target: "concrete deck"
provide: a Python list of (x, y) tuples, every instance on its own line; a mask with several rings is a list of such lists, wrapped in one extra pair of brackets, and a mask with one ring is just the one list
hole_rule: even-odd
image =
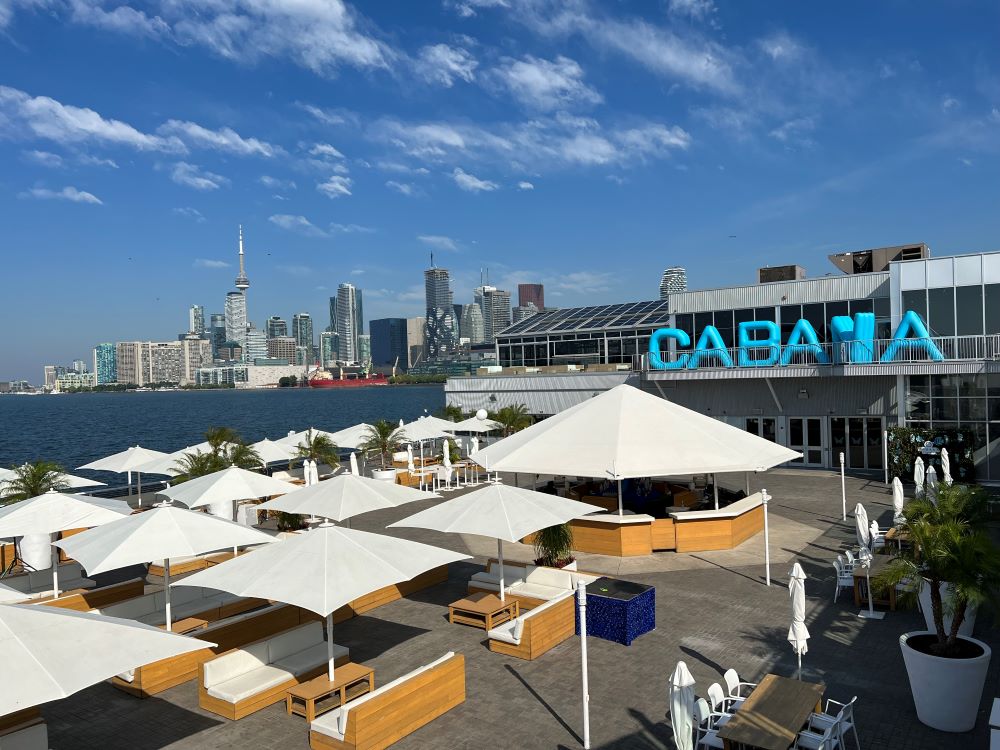
[[(832, 558), (854, 539), (853, 517), (842, 523), (839, 478), (826, 473), (783, 471), (765, 474), (752, 488), (766, 487), (770, 493), (772, 587), (764, 586), (762, 534), (731, 551), (678, 555), (671, 552), (624, 560), (581, 554), (580, 568), (622, 576), (657, 587), (657, 629), (626, 647), (593, 638), (589, 640), (592, 748), (673, 748), (668, 716), (667, 679), (678, 659), (685, 659), (697, 682), (698, 696), (730, 666), (751, 682), (770, 672), (794, 676), (796, 663), (786, 640), (790, 611), (786, 581), (793, 559), (807, 570), (807, 623), (812, 636), (803, 667), (803, 679), (826, 682), (826, 695), (843, 701), (859, 695), (856, 717), (863, 749), (945, 750), (987, 747), (987, 710), (1000, 689), (1000, 669), (994, 659), (975, 732), (950, 736), (922, 726), (916, 718), (897, 641), (900, 633), (924, 627), (917, 611), (890, 612), (883, 621), (861, 621), (848, 591), (834, 604)], [(571, 638), (533, 663), (505, 657), (486, 650), (483, 631), (447, 623), (447, 603), (462, 596), (475, 564), (454, 564), (449, 581), (412, 598), (396, 602), (334, 627), (335, 641), (351, 647), (352, 659), (375, 667), (378, 686), (453, 649), (467, 659), (467, 702), (395, 745), (402, 750), (500, 746), (518, 748), (580, 748), (581, 722), (579, 639)], [(102, 684), (43, 707), (53, 750), (69, 748), (206, 750), (212, 748), (307, 748), (307, 724), (277, 705), (234, 723), (198, 709), (196, 683), (191, 682), (142, 702)], [(859, 500), (884, 527), (891, 517), (891, 495), (881, 483), (859, 478), (848, 478), (848, 510)], [(465, 550), (482, 560), (495, 553), (495, 542), (415, 530), (393, 529), (400, 536)], [(432, 504), (415, 503), (392, 512), (370, 514), (354, 520), (354, 528), (383, 531), (385, 524)], [(987, 613), (982, 613), (975, 633), (996, 649), (1000, 642)], [(505, 556), (530, 561), (530, 547), (505, 545)]]

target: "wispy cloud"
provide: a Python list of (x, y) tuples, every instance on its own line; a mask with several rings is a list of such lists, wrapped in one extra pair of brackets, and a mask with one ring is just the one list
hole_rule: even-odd
[(516, 99), (530, 108), (546, 111), (576, 106), (587, 106), (599, 103), (604, 99), (598, 92), (583, 81), (583, 70), (577, 62), (565, 56), (559, 56), (552, 61), (527, 55), (522, 59), (505, 58), (492, 72), (492, 77)]
[(268, 175), (263, 175), (258, 178), (258, 182), (268, 188), (274, 190), (292, 190), (296, 188), (296, 184), (293, 180), (276, 178)]
[(425, 245), (435, 249), (455, 252), (459, 251), (458, 243), (452, 238), (444, 235), (418, 235), (417, 240)]
[(79, 154), (77, 158), (78, 163), (85, 166), (106, 167), (118, 170), (119, 166), (115, 160), (86, 154)]
[(528, 181), (519, 181), (517, 185), (518, 189), (524, 191), (529, 191), (534, 190), (534, 184)]
[(197, 165), (186, 162), (177, 162), (170, 167), (170, 176), (173, 181), (180, 185), (202, 191), (215, 190), (230, 183), (228, 178), (203, 169)]
[(365, 234), (377, 232), (374, 228), (355, 224), (349, 224), (331, 223), (329, 226), (331, 232), (349, 234)]
[(333, 175), (327, 181), (317, 185), (317, 190), (331, 199), (352, 195), (351, 189), (352, 185), (352, 181), (350, 178), (338, 175)]
[(316, 143), (310, 148), (309, 153), (314, 156), (325, 158), (343, 159), (343, 154), (333, 146), (327, 143)]
[(770, 136), (783, 143), (796, 142), (802, 145), (812, 145), (812, 140), (806, 135), (816, 128), (816, 117), (800, 117), (785, 122), (770, 132)]
[(337, 126), (355, 122), (359, 119), (356, 114), (347, 110), (322, 108), (311, 104), (300, 102), (296, 102), (296, 106), (309, 114), (319, 122), (326, 125)]
[(176, 136), (191, 146), (221, 151), (242, 156), (254, 156), (271, 157), (281, 152), (280, 148), (255, 138), (245, 138), (229, 127), (212, 130), (190, 121), (169, 120), (158, 128), (158, 134), (169, 136)]
[(463, 190), (469, 192), (488, 192), (497, 190), (500, 186), (496, 183), (488, 180), (484, 180), (466, 172), (460, 168), (456, 167), (452, 173), (452, 177), (458, 187)]
[(36, 150), (23, 151), (23, 158), (27, 161), (34, 164), (48, 168), (60, 168), (64, 166), (64, 159), (60, 155), (46, 151)]
[(197, 268), (218, 269), (229, 268), (231, 264), (225, 261), (214, 259), (209, 259), (199, 258), (194, 261), (193, 265)]
[(313, 269), (303, 265), (279, 265), (275, 267), (280, 271), (289, 275), (302, 277), (305, 276), (309, 276), (313, 274)]
[(89, 192), (80, 190), (72, 186), (68, 186), (58, 190), (54, 190), (43, 188), (35, 188), (22, 192), (19, 197), (40, 199), (47, 200), (64, 200), (72, 202), (99, 205), (103, 205), (103, 202), (96, 196)]
[(417, 187), (411, 183), (407, 183), (391, 180), (384, 183), (387, 187), (403, 195), (410, 197), (417, 195), (419, 191)]
[(283, 229), (301, 234), (305, 236), (318, 237), (324, 237), (328, 236), (327, 232), (316, 226), (308, 220), (305, 216), (285, 214), (276, 214), (269, 217), (268, 221)]
[(415, 67), (418, 74), (426, 80), (449, 88), (453, 86), (456, 81), (463, 81), (470, 84), (474, 79), (478, 62), (472, 54), (464, 48), (450, 46), (446, 44), (427, 45), (421, 49), (415, 62)]
[(193, 207), (178, 207), (172, 209), (172, 213), (176, 215), (191, 219), (198, 223), (205, 223), (206, 220), (202, 213)]
[(778, 31), (758, 40), (758, 46), (772, 61), (791, 62), (797, 60), (804, 54), (804, 46), (785, 31)]

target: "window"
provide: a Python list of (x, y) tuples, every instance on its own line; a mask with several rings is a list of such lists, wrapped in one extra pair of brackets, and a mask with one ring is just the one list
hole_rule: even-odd
[(776, 322), (776, 309), (773, 307), (766, 307), (764, 308), (756, 308), (754, 311), (755, 320), (760, 321), (767, 321)]
[(801, 305), (787, 305), (780, 307), (781, 323), (781, 329), (782, 339), (786, 340), (797, 322), (802, 316), (802, 309)]
[(849, 313), (849, 306), (847, 301), (839, 301), (837, 302), (828, 302), (826, 305), (826, 310), (825, 321), (830, 321), (836, 316), (847, 316)]
[(826, 328), (826, 320), (824, 306), (821, 302), (816, 304), (804, 304), (802, 317), (807, 320), (813, 326), (820, 341), (827, 341)]
[(927, 322), (927, 312), (926, 289), (903, 291), (901, 295), (902, 308), (902, 312), (912, 311), (918, 314), (923, 321)]
[(1000, 284), (989, 284), (984, 287), (985, 307), (985, 333), (990, 334), (1000, 334)]
[(932, 289), (928, 290), (928, 324), (932, 336), (955, 336), (954, 292), (952, 287), (946, 288)]
[(958, 286), (955, 290), (956, 324), (957, 335), (981, 335), (983, 331), (983, 298), (982, 287), (975, 285), (973, 286)]
[(859, 313), (867, 312), (868, 313), (874, 313), (874, 301), (871, 299), (862, 299), (860, 300), (851, 300), (849, 303), (849, 314), (853, 316)]

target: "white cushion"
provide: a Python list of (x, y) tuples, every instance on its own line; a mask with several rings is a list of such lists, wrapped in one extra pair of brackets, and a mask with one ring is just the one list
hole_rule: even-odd
[(113, 604), (99, 609), (100, 614), (110, 616), (128, 619), (138, 619), (154, 612), (153, 601), (153, 597), (149, 595), (144, 595)]
[[(481, 591), (492, 591), (499, 592), (499, 581), (480, 581), (470, 581), (468, 585), (469, 590), (475, 589)], [(505, 580), (505, 589), (510, 590), (511, 586)], [(518, 580), (517, 584), (522, 583)]]
[(301, 651), (324, 641), (322, 622), (314, 621), (283, 632), (271, 637), (268, 641), (268, 662), (275, 663), (290, 655)]
[(244, 699), (249, 698), (290, 679), (292, 675), (286, 671), (273, 666), (262, 666), (248, 672), (241, 674), (207, 689), (207, 693), (213, 697), (232, 703), (236, 703)]
[(525, 578), (525, 583), (564, 589), (569, 590), (572, 586), (572, 577), (570, 572), (560, 569), (543, 567), (539, 566), (534, 568)]
[[(503, 569), (503, 573), (505, 580), (509, 580), (524, 579), (527, 569), (523, 566), (504, 564)], [(496, 580), (499, 580), (500, 574), (500, 567), (499, 563), (491, 561), (487, 572)]]
[(246, 674), (267, 665), (267, 641), (261, 641), (212, 659), (204, 663), (204, 682), (206, 688), (222, 684), (241, 675)]
[(488, 631), (488, 639), (501, 641), (519, 646), (523, 628), (523, 622), (520, 617), (515, 620), (504, 623)]
[(545, 600), (553, 599), (561, 595), (566, 593), (568, 589), (533, 584), (525, 582), (511, 587), (509, 591), (513, 594), (530, 598)]
[(25, 728), (21, 730), (0, 736), (0, 750), (48, 750), (47, 725), (43, 722)]
[(516, 618), (514, 622), (511, 634), (513, 637), (519, 643), (522, 636), (526, 619), (526, 616)]
[(568, 591), (560, 594), (538, 606), (522, 614), (520, 619), (525, 619), (533, 617), (553, 607), (564, 600), (575, 596), (575, 592)]
[[(298, 652), (286, 655), (281, 659), (276, 661), (272, 664), (297, 676), (328, 663), (327, 643), (323, 641)], [(333, 644), (334, 660), (339, 659), (344, 656), (349, 656), (349, 648), (335, 643)]]

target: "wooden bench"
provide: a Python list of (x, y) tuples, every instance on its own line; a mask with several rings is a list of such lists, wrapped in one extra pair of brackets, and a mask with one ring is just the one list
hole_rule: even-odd
[(312, 750), (383, 750), (465, 701), (465, 664), (463, 655), (451, 652), (439, 659), (325, 714), (310, 725), (309, 739)]
[(513, 621), (501, 625), (488, 632), (490, 651), (532, 661), (575, 634), (575, 594), (570, 592), (554, 600), (545, 603), (521, 615)]
[(145, 584), (142, 578), (135, 578), (130, 580), (94, 589), (85, 589), (72, 592), (65, 592), (57, 598), (39, 601), (39, 604), (76, 611), (85, 612), (103, 607), (143, 595)]

